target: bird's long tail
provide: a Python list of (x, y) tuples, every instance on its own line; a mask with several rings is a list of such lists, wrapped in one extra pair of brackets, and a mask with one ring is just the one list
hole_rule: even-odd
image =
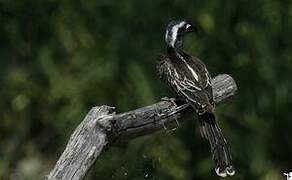
[(225, 177), (228, 175), (232, 176), (236, 173), (232, 164), (232, 158), (229, 149), (228, 145), (216, 121), (215, 116), (213, 113), (208, 113), (208, 112), (198, 116), (200, 117), (199, 118), (201, 127), (201, 132), (202, 136), (206, 138), (209, 142), (211, 147), (212, 159), (214, 160), (215, 164), (216, 165), (215, 170), (218, 176)]

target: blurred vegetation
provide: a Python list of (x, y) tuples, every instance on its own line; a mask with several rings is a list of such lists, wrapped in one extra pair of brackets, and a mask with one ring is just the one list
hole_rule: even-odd
[[(133, 0), (88, 0), (84, 1), (70, 0), (44, 0), (40, 1), (26, 0), (16, 1), (0, 0), (0, 179), (41, 179), (50, 170), (61, 153), (70, 135), (92, 106), (106, 104), (117, 107), (118, 113), (153, 103), (165, 96), (172, 96), (172, 92), (158, 78), (155, 67), (157, 54), (165, 52), (164, 33), (167, 22), (176, 19), (187, 19), (197, 23), (201, 28), (201, 33), (187, 36), (185, 48), (205, 61), (214, 77), (218, 73), (228, 73), (236, 79), (240, 90), (231, 103), (217, 108), (217, 113), (222, 127), (231, 145), (237, 173), (232, 179), (248, 179), (271, 180), (284, 179), (283, 172), (292, 171), (292, 119), (291, 73), (292, 69), (292, 1), (286, 0), (279, 1), (275, 0), (232, 1), (174, 0), (137, 1)], [(215, 175), (208, 145), (199, 135), (198, 124), (192, 117), (173, 133), (158, 132), (152, 135), (139, 138), (125, 144), (117, 144), (101, 157), (85, 179), (218, 179)]]

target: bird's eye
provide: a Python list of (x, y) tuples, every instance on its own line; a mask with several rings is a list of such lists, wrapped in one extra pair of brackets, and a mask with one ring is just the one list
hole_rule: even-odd
[(186, 26), (186, 30), (187, 29), (192, 26), (189, 24), (187, 24)]

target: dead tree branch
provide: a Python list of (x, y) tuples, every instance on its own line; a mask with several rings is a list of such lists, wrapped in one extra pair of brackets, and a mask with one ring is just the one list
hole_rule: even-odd
[[(65, 149), (58, 161), (47, 177), (50, 180), (76, 180), (83, 179), (89, 169), (100, 155), (114, 142), (121, 139), (128, 140), (131, 138), (151, 133), (162, 128), (166, 125), (168, 125), (178, 120), (182, 120), (181, 116), (192, 109), (184, 102), (173, 99), (171, 100), (163, 100), (157, 103), (131, 111), (125, 113), (117, 114), (112, 110), (115, 108), (104, 105), (92, 108), (71, 136)], [(212, 80), (214, 92), (214, 99), (217, 104), (225, 101), (233, 96), (237, 90), (236, 82), (228, 75), (224, 74), (216, 77)]]

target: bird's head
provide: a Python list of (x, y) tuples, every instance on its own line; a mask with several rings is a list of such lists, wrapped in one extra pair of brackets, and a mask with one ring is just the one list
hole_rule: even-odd
[(187, 21), (172, 21), (168, 24), (165, 36), (165, 40), (168, 46), (169, 46), (174, 48), (178, 42), (180, 45), (182, 40), (183, 35), (184, 35), (189, 32), (195, 32), (198, 30), (196, 26), (191, 23)]

